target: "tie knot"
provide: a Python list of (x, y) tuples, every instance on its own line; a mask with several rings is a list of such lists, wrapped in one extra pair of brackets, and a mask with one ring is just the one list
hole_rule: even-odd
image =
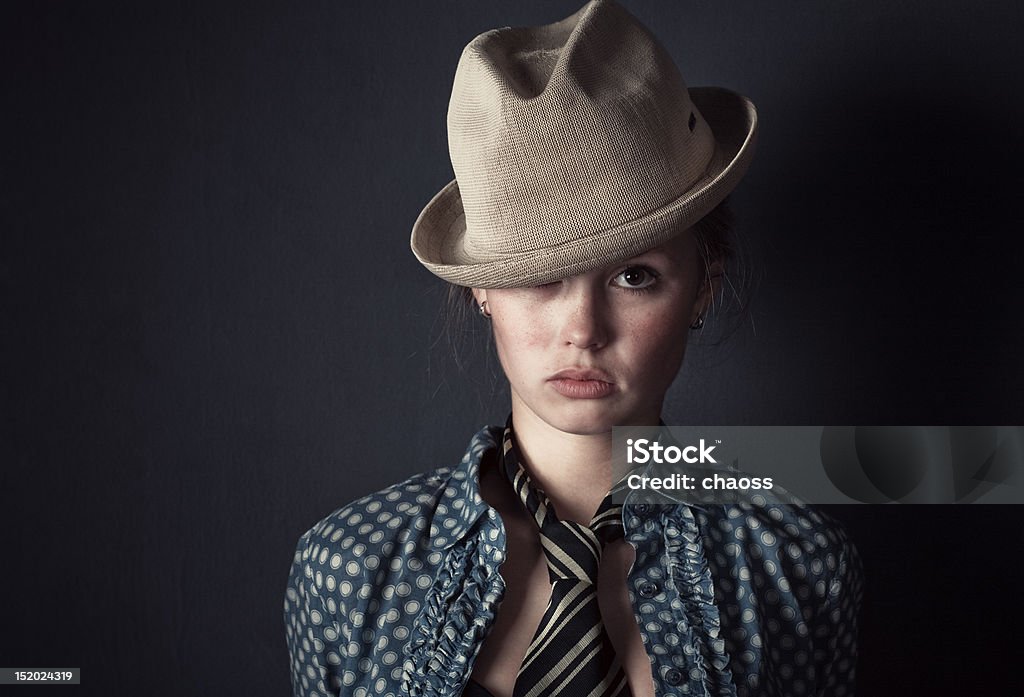
[(540, 537), (552, 582), (561, 579), (573, 579), (596, 584), (602, 549), (602, 544), (597, 535), (590, 527), (571, 521), (554, 521), (541, 528)]
[(612, 498), (617, 489), (613, 489), (605, 498), (600, 505), (589, 526), (604, 545), (624, 536), (622, 517), (622, 505), (614, 503)]

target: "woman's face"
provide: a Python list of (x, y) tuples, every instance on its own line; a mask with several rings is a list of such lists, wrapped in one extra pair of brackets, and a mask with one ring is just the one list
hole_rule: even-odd
[(541, 286), (505, 289), (473, 289), (477, 302), (487, 301), (499, 358), (510, 383), (514, 413), (526, 410), (556, 429), (575, 434), (605, 433), (615, 426), (657, 424), (666, 391), (677, 374), (684, 355), (689, 326), (705, 308), (711, 296), (693, 234), (688, 231), (670, 241), (630, 260)]

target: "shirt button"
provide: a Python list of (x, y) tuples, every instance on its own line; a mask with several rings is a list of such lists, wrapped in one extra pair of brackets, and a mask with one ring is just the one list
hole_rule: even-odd
[(683, 680), (683, 676), (682, 672), (674, 668), (672, 668), (665, 672), (665, 680), (669, 685), (678, 686)]
[(645, 581), (640, 585), (639, 590), (640, 595), (645, 598), (650, 598), (658, 594), (659, 588), (656, 583), (649, 581)]

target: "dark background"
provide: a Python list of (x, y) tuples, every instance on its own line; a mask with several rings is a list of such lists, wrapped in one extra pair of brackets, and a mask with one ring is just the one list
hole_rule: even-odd
[[(0, 200), (3, 405), (0, 445), (0, 666), (82, 667), (85, 685), (60, 694), (281, 695), (290, 692), (281, 608), (287, 572), (298, 535), (336, 506), (422, 469), (455, 461), (478, 426), (502, 421), (508, 406), (497, 364), (479, 349), (454, 360), (443, 332), (444, 285), (419, 266), (407, 247), (411, 225), (424, 203), (450, 178), (444, 122), (452, 75), (463, 44), (493, 26), (554, 22), (577, 8), (573, 2), (337, 2), (296, 3), (5, 3), (0, 12), (0, 66), (3, 82)], [(668, 47), (690, 85), (721, 84), (745, 93), (759, 106), (762, 131), (755, 164), (732, 200), (759, 285), (746, 316), (722, 315), (711, 326), (739, 328), (697, 340), (665, 408), (669, 424), (1024, 424), (1021, 213), (1022, 11), (1019, 2), (822, 2), (626, 2)], [(864, 506), (835, 509), (861, 548), (868, 575), (859, 694), (970, 694), (1019, 684), (1023, 526), (1016, 506)], [(486, 345), (480, 323), (465, 344)]]

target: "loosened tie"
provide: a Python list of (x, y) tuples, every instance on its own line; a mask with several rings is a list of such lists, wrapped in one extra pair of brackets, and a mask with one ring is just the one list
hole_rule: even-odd
[(533, 486), (520, 461), (512, 434), (511, 419), (506, 427), (503, 442), (503, 469), (526, 507), (537, 523), (552, 585), (550, 600), (520, 669), (513, 692), (513, 697), (626, 697), (630, 695), (626, 675), (615, 653), (601, 619), (596, 583), (603, 545), (622, 536), (621, 506), (613, 503), (609, 492), (588, 527), (572, 521), (558, 521), (546, 496)]

